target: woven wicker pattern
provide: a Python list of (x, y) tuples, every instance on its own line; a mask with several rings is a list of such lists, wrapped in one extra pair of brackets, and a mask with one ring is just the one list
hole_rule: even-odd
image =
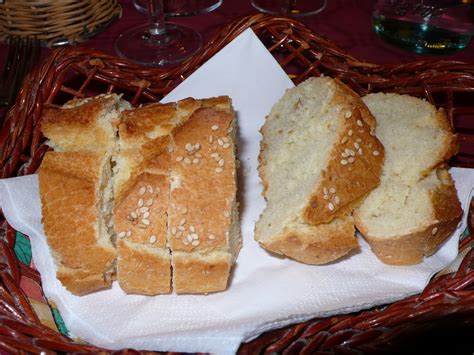
[(65, 0), (61, 1), (49, 0), (26, 0), (16, 1), (6, 0), (0, 3), (0, 40), (5, 42), (9, 36), (18, 36), (23, 37), (32, 36), (36, 37), (45, 45), (49, 46), (60, 43), (76, 43), (104, 28), (115, 19), (121, 15), (121, 8), (117, 0)]
[[(340, 78), (361, 94), (378, 91), (393, 91), (417, 95), (445, 108), (461, 139), (461, 151), (451, 163), (474, 168), (474, 64), (445, 61), (412, 63), (400, 65), (377, 65), (361, 62), (340, 50), (331, 42), (315, 34), (295, 20), (261, 14), (236, 20), (218, 32), (198, 54), (179, 67), (169, 70), (139, 68), (121, 59), (92, 50), (72, 47), (57, 50), (30, 74), (18, 96), (16, 104), (8, 114), (4, 127), (0, 132), (0, 178), (35, 173), (47, 148), (39, 128), (40, 118), (44, 107), (61, 104), (74, 96), (85, 97), (106, 92), (120, 92), (135, 105), (158, 100), (236, 36), (250, 26), (297, 84), (310, 76), (322, 74)], [(459, 245), (465, 256), (457, 272), (443, 275), (433, 280), (422, 293), (391, 305), (355, 314), (318, 319), (264, 334), (240, 349), (241, 353), (252, 354), (264, 351), (270, 352), (339, 353), (377, 352), (390, 347), (399, 336), (445, 322), (474, 325), (474, 256), (472, 235), (467, 235)], [(60, 351), (98, 351), (94, 347), (76, 343), (41, 324), (19, 285), (21, 274), (39, 279), (36, 271), (18, 262), (13, 251), (15, 232), (0, 218), (4, 233), (0, 241), (0, 329), (0, 347), (12, 352), (19, 350), (37, 352), (45, 350)], [(471, 210), (470, 225), (472, 231), (474, 216)]]

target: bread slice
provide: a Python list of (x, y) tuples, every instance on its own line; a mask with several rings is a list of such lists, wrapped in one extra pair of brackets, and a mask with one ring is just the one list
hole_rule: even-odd
[(56, 151), (46, 153), (39, 171), (39, 183), (42, 206), (42, 220), (48, 242), (56, 262), (58, 277), (66, 288), (76, 294), (84, 294), (109, 287), (115, 276), (115, 250), (112, 239), (112, 217), (113, 199), (111, 178), (112, 174), (111, 158), (115, 148), (117, 125), (122, 110), (129, 107), (129, 103), (121, 99), (119, 95), (111, 94), (80, 100), (73, 100), (65, 104), (63, 108), (50, 108), (42, 118), (41, 125), (43, 133), (49, 139), (48, 143)]
[(462, 211), (452, 179), (444, 166), (446, 162), (457, 150), (457, 137), (452, 132), (444, 111), (436, 108), (426, 101), (405, 95), (379, 93), (366, 96), (363, 100), (377, 119), (376, 135), (386, 147), (386, 158), (379, 187), (371, 192), (362, 204), (354, 213), (355, 222), (357, 227), (371, 246), (376, 255), (385, 263), (395, 265), (408, 265), (421, 262), (424, 256), (431, 255), (456, 227), (462, 215)]
[(118, 153), (114, 157), (114, 227), (117, 238), (117, 270), (119, 286), (127, 293), (154, 295), (171, 292), (171, 257), (167, 242), (167, 210), (169, 202), (169, 168), (171, 133), (177, 124), (177, 104), (153, 104), (145, 107), (123, 112), (119, 129)]
[(205, 100), (188, 100), (178, 103), (180, 110), (193, 112), (187, 121), (173, 133), (173, 149), (170, 162), (170, 177), (171, 181), (170, 200), (168, 211), (168, 244), (172, 252), (173, 282), (174, 291), (178, 293), (204, 293), (222, 291), (227, 287), (231, 267), (235, 260), (241, 244), (236, 194), (237, 189), (236, 178), (236, 149), (235, 145), (236, 127), (235, 117), (228, 96)]
[(107, 191), (107, 182), (110, 177), (109, 159), (105, 155), (86, 152), (47, 152), (44, 158), (39, 171), (39, 188), (41, 193), (42, 211), (42, 221), (45, 233), (54, 258), (57, 269), (57, 277), (70, 292), (80, 295), (110, 287), (115, 275), (115, 248), (110, 239), (110, 234), (106, 223), (110, 219), (107, 204), (109, 200), (111, 190)]
[(358, 246), (350, 212), (370, 190), (378, 185), (384, 156), (384, 149), (373, 133), (375, 126), (375, 120), (356, 93), (337, 80), (329, 78), (311, 78), (294, 88), (288, 90), (270, 112), (261, 130), (262, 136), (259, 171), (262, 181), (267, 205), (256, 225), (255, 238), (264, 248), (309, 264), (320, 264), (329, 262), (345, 255)]

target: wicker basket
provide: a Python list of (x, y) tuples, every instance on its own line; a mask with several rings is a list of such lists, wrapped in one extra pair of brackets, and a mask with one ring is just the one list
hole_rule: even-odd
[[(361, 62), (340, 50), (332, 43), (320, 37), (295, 20), (259, 14), (237, 20), (219, 31), (202, 51), (179, 67), (169, 70), (139, 68), (121, 59), (88, 49), (74, 47), (57, 50), (30, 74), (19, 94), (15, 105), (9, 112), (3, 129), (0, 133), (0, 178), (35, 173), (47, 148), (39, 128), (39, 122), (44, 107), (60, 104), (74, 96), (85, 97), (105, 92), (122, 92), (134, 105), (158, 100), (246, 28), (251, 27), (296, 83), (308, 77), (323, 74), (339, 78), (361, 94), (378, 91), (394, 91), (423, 97), (446, 110), (461, 139), (461, 151), (451, 162), (456, 166), (474, 167), (474, 65), (452, 61), (418, 62), (400, 65), (377, 65)], [(474, 255), (472, 235), (466, 235), (459, 246), (463, 260), (455, 272), (445, 273), (434, 278), (421, 294), (394, 303), (358, 313), (314, 320), (266, 333), (249, 343), (241, 345), (240, 353), (251, 354), (262, 352), (328, 354), (378, 353), (396, 349), (403, 337), (439, 325), (457, 325), (470, 326), (474, 325)], [(0, 348), (13, 352), (67, 351), (82, 352), (94, 352), (102, 350), (92, 346), (78, 343), (41, 324), (20, 285), (23, 276), (40, 283), (39, 273), (17, 260), (14, 253), (15, 231), (0, 219), (3, 230), (0, 245)], [(474, 214), (471, 208), (469, 226), (473, 230)]]
[(5, 0), (0, 2), (0, 41), (5, 42), (9, 36), (29, 37), (37, 37), (44, 46), (51, 46), (76, 43), (95, 34), (106, 27), (121, 15), (121, 7), (117, 0), (65, 0), (61, 1), (49, 0), (25, 0), (19, 1)]

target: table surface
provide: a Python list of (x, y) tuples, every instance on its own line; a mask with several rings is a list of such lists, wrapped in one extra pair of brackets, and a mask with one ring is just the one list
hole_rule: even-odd
[[(328, 0), (328, 4), (325, 10), (318, 14), (299, 18), (299, 20), (318, 34), (322, 35), (333, 41), (342, 49), (361, 60), (376, 63), (404, 63), (419, 60), (453, 59), (469, 62), (474, 62), (474, 41), (464, 50), (453, 55), (433, 56), (423, 56), (401, 50), (385, 43), (373, 33), (371, 25), (371, 14), (372, 0)], [(205, 42), (224, 25), (238, 17), (258, 13), (251, 4), (250, 0), (224, 0), (222, 5), (212, 12), (193, 16), (171, 18), (170, 21), (191, 27), (201, 33)], [(84, 41), (82, 45), (116, 55), (114, 47), (114, 41), (120, 33), (136, 24), (142, 24), (147, 20), (146, 16), (135, 9), (132, 0), (121, 0), (123, 15), (110, 26), (93, 37)], [(42, 56), (46, 56), (51, 50), (48, 49), (42, 49)], [(4, 53), (7, 47), (0, 44), (0, 53)], [(3, 54), (0, 60), (0, 66), (3, 61)]]

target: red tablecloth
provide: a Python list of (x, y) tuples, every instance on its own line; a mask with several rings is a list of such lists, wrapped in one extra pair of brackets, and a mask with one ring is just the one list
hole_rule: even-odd
[[(400, 50), (385, 43), (373, 33), (371, 25), (371, 14), (372, 0), (328, 0), (328, 5), (324, 11), (315, 15), (300, 18), (298, 19), (317, 33), (323, 35), (332, 40), (341, 48), (360, 59), (376, 63), (389, 63), (408, 62), (423, 59), (453, 59), (465, 61), (474, 61), (474, 42), (467, 49), (454, 55), (444, 56), (422, 56)], [(225, 24), (240, 16), (252, 14), (257, 12), (248, 0), (224, 0), (222, 6), (210, 13), (187, 17), (174, 18), (170, 20), (185, 25), (190, 26), (201, 33), (205, 41)], [(110, 54), (115, 54), (114, 41), (118, 34), (131, 26), (146, 21), (146, 16), (135, 9), (131, 0), (122, 0), (123, 16), (104, 31), (92, 38), (83, 42), (86, 46), (104, 51)]]

